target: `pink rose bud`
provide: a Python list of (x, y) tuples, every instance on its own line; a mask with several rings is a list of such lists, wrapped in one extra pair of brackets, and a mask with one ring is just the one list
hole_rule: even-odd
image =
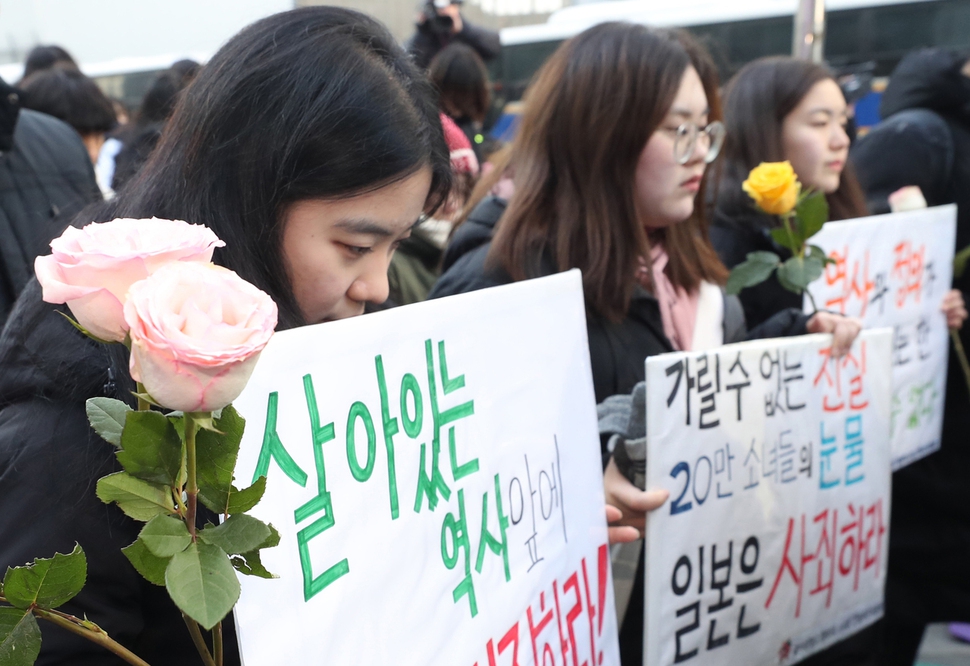
[(130, 285), (147, 277), (162, 266), (173, 261), (209, 263), (214, 249), (226, 245), (209, 228), (180, 221), (154, 218), (150, 219), (118, 219), (105, 223), (91, 223), (80, 229), (68, 227), (61, 236), (50, 242), (52, 254), (35, 259), (35, 273), (43, 289), (43, 300), (49, 303), (67, 304), (77, 321), (91, 334), (103, 340), (119, 342), (124, 340), (128, 329), (124, 319), (123, 306)]
[(891, 211), (895, 213), (923, 209), (927, 208), (927, 203), (919, 187), (917, 186), (906, 186), (897, 190), (888, 196), (888, 200)]
[(231, 271), (210, 264), (174, 262), (161, 268), (146, 279), (131, 286), (124, 308), (125, 320), (130, 328), (131, 348), (130, 370), (132, 378), (142, 383), (155, 402), (167, 408), (189, 412), (208, 412), (227, 406), (242, 392), (253, 370), (259, 354), (271, 337), (277, 323), (277, 306), (269, 296)]

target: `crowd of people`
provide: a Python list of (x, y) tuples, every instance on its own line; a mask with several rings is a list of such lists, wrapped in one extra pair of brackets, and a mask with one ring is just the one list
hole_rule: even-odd
[[(504, 146), (484, 131), (491, 89), (484, 61), (498, 54), (498, 37), (463, 20), (456, 4), (430, 4), (407, 51), (375, 20), (344, 8), (308, 7), (267, 17), (235, 36), (205, 65), (183, 60), (160, 75), (129, 123), (62, 48), (35, 49), (17, 86), (0, 83), (0, 455), (0, 568), (82, 545), (88, 557), (88, 584), (64, 610), (90, 619), (152, 664), (195, 664), (195, 648), (166, 592), (142, 580), (119, 550), (136, 539), (139, 525), (94, 497), (93, 482), (116, 467), (114, 450), (88, 428), (84, 400), (98, 395), (132, 401), (126, 350), (100, 347), (75, 331), (41, 296), (31, 265), (65, 225), (120, 218), (171, 218), (206, 224), (228, 243), (213, 258), (274, 297), (281, 328), (297, 327), (579, 268), (582, 272), (595, 399), (643, 418), (644, 358), (671, 351), (708, 349), (736, 341), (823, 332), (833, 334), (833, 354), (844, 354), (860, 331), (860, 321), (825, 312), (804, 315), (800, 298), (773, 278), (734, 297), (723, 290), (730, 269), (758, 249), (791, 256), (770, 237), (777, 220), (756, 210), (740, 183), (761, 162), (790, 161), (802, 185), (824, 192), (835, 221), (887, 211), (889, 193), (918, 184), (930, 205), (958, 202), (957, 246), (970, 245), (970, 59), (935, 49), (904, 57), (882, 99), (883, 122), (854, 143), (846, 132), (849, 109), (834, 74), (824, 66), (781, 56), (757, 60), (723, 83), (707, 50), (686, 32), (624, 23), (598, 24), (563, 44), (539, 70), (528, 90), (516, 136)], [(883, 621), (804, 662), (814, 664), (912, 664), (927, 622), (970, 621), (970, 504), (967, 390), (957, 368), (949, 368), (942, 450), (894, 474), (886, 612)], [(643, 424), (636, 418), (603, 420), (601, 448), (611, 540), (639, 540), (647, 513), (666, 502), (667, 492), (643, 488)], [(40, 663), (115, 664), (100, 648), (66, 632), (46, 628)], [(643, 596), (634, 594), (620, 629), (622, 664), (642, 664)], [(967, 314), (960, 292), (970, 287), (965, 276), (940, 304), (951, 327), (961, 329)]]

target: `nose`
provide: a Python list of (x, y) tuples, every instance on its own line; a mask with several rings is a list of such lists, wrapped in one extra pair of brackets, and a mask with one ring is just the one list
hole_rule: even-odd
[(711, 146), (711, 138), (705, 131), (699, 131), (695, 140), (688, 160), (684, 165), (695, 165), (699, 162), (703, 162)]
[(369, 258), (373, 260), (367, 262), (362, 273), (353, 281), (346, 295), (355, 302), (380, 304), (386, 301), (389, 295), (389, 287), (387, 275), (390, 259), (376, 256)]
[(840, 150), (849, 146), (850, 140), (845, 128), (840, 124), (836, 123), (835, 128), (830, 143), (830, 147), (835, 150)]

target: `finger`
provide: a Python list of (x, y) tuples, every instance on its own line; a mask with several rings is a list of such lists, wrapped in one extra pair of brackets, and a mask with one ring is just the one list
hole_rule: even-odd
[(608, 528), (608, 540), (609, 544), (627, 543), (635, 541), (642, 537), (639, 530), (630, 526), (614, 526)]
[(646, 491), (638, 491), (625, 498), (625, 504), (633, 510), (639, 512), (647, 512), (655, 510), (664, 504), (669, 497), (669, 492), (664, 489)]
[(817, 312), (810, 318), (806, 324), (806, 330), (810, 333), (824, 333), (832, 331), (831, 323), (826, 313), (821, 312)]
[(607, 504), (606, 507), (606, 518), (608, 523), (612, 523), (621, 520), (623, 517), (622, 511), (618, 508), (614, 506)]
[(833, 334), (832, 355), (837, 358), (844, 356), (849, 350), (856, 336), (858, 335), (859, 329), (855, 324), (849, 321), (841, 322), (837, 325)]

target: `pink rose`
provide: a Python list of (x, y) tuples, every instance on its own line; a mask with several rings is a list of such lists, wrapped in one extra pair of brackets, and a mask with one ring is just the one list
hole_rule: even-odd
[(189, 412), (208, 412), (224, 407), (241, 393), (252, 372), (259, 354), (273, 334), (277, 321), (277, 306), (270, 297), (231, 271), (211, 264), (173, 262), (161, 268), (146, 279), (131, 285), (124, 309), (125, 320), (130, 328), (131, 346), (130, 370), (132, 378), (142, 383), (155, 402), (167, 408)]
[(891, 210), (893, 213), (924, 209), (927, 208), (927, 203), (923, 195), (919, 186), (906, 186), (897, 190), (888, 196), (888, 200)]
[(61, 236), (50, 243), (52, 254), (35, 259), (35, 273), (43, 289), (43, 300), (49, 303), (60, 304), (66, 303), (79, 323), (94, 336), (107, 341), (123, 342), (128, 328), (124, 320), (123, 305), (130, 285), (147, 277), (166, 263), (176, 261), (209, 263), (215, 248), (226, 245), (209, 228), (180, 221), (153, 218), (149, 219), (118, 219), (105, 223), (91, 223), (80, 229), (68, 227)]

